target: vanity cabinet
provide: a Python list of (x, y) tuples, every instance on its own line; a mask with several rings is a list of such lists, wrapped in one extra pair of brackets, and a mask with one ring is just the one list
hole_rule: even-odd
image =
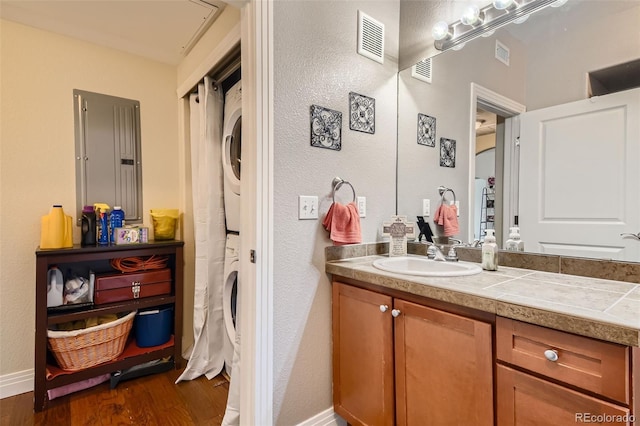
[[(181, 359), (183, 288), (183, 241), (164, 241), (145, 244), (110, 246), (44, 250), (40, 249), (36, 251), (36, 292), (34, 399), (34, 411), (42, 411), (47, 400), (47, 391), (53, 389), (152, 361), (172, 357), (176, 369), (181, 367)], [(123, 354), (114, 360), (74, 372), (59, 369), (48, 347), (47, 329), (57, 324), (80, 320), (103, 315), (125, 313), (146, 308), (173, 307), (172, 327), (172, 337), (169, 342), (156, 347), (138, 348), (132, 339), (126, 344)], [(154, 255), (167, 257), (171, 278), (170, 293), (96, 305), (72, 307), (67, 305), (64, 309), (47, 309), (47, 275), (50, 268), (55, 265), (64, 273), (68, 272), (87, 277), (90, 270), (99, 273), (116, 273), (109, 262), (114, 259), (137, 257), (145, 258)]]
[(504, 318), (498, 317), (496, 321), (497, 379), (497, 426), (526, 425), (546, 425), (553, 426), (574, 425), (580, 423), (596, 423), (595, 419), (602, 415), (600, 423), (616, 425), (630, 425), (632, 418), (631, 348)]
[(335, 411), (353, 425), (404, 425), (408, 424), (459, 425), (465, 424), (479, 426), (494, 425), (492, 324), (418, 303), (334, 280), (333, 285), (333, 394)]

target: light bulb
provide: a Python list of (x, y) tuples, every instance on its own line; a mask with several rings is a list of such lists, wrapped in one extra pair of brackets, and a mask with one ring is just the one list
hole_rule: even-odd
[(459, 51), (463, 49), (465, 47), (466, 43), (462, 43), (452, 47), (451, 49), (455, 51)]
[(494, 8), (495, 8), (499, 10), (503, 10), (508, 8), (514, 4), (514, 0), (494, 0), (493, 3)]
[(465, 9), (461, 18), (461, 22), (466, 25), (474, 25), (481, 22), (480, 15), (480, 11), (478, 7), (474, 5), (470, 5)]
[(445, 21), (438, 21), (434, 26), (432, 30), (432, 34), (433, 38), (437, 41), (449, 38), (451, 37), (451, 34), (449, 26)]

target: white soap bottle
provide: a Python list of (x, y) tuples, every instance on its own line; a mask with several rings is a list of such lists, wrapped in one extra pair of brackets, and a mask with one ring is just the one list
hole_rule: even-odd
[(494, 234), (495, 231), (492, 229), (487, 229), (485, 238), (482, 247), (482, 268), (485, 270), (494, 271), (498, 269), (498, 248)]
[(510, 230), (509, 238), (506, 242), (505, 247), (506, 250), (517, 251), (524, 251), (524, 243), (521, 239), (519, 232), (519, 227), (511, 227)]

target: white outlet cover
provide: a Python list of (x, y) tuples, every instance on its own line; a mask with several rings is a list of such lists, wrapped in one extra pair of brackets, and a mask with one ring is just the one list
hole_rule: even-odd
[(318, 219), (318, 196), (299, 196), (299, 200), (298, 204), (299, 210), (298, 219), (302, 220), (313, 219)]
[(423, 211), (422, 215), (425, 216), (430, 216), (430, 199), (423, 199), (423, 205), (422, 209)]
[(362, 196), (358, 196), (357, 199), (357, 204), (359, 213), (359, 217), (363, 218), (366, 217), (366, 197)]
[(459, 218), (460, 214), (460, 205), (458, 199), (457, 201), (456, 199), (455, 204), (457, 211), (457, 215)]

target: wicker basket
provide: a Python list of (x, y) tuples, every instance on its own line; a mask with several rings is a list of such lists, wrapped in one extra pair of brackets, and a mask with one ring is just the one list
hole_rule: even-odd
[(136, 312), (136, 310), (114, 321), (85, 329), (70, 331), (61, 331), (47, 330), (48, 345), (60, 367), (65, 370), (72, 371), (80, 370), (113, 360), (123, 352)]

